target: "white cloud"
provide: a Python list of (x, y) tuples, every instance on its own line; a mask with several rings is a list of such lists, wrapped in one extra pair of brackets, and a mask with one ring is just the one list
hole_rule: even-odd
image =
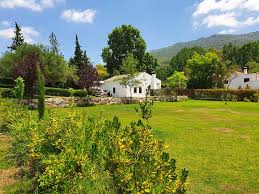
[(0, 24), (3, 26), (10, 26), (11, 24), (9, 21), (5, 20), (1, 21)]
[(64, 0), (0, 0), (0, 7), (3, 8), (7, 8), (11, 9), (18, 8), (22, 8), (29, 9), (33, 11), (42, 11), (47, 8), (53, 7), (56, 3), (66, 1)]
[(68, 22), (83, 23), (93, 23), (94, 20), (96, 16), (96, 10), (91, 9), (81, 10), (83, 11), (72, 9), (67, 9), (69, 10), (65, 10), (61, 15), (61, 19), (62, 18)]
[(208, 28), (221, 28), (221, 31), (218, 33), (227, 33), (227, 32), (231, 33), (236, 32), (244, 28), (249, 26), (253, 26), (259, 24), (259, 0), (202, 0), (197, 4), (195, 5), (195, 9), (193, 13), (193, 24), (196, 29), (199, 26), (204, 26)]
[[(25, 41), (29, 43), (33, 43), (35, 38), (36, 38), (40, 35), (39, 32), (32, 27), (26, 26), (22, 27), (21, 26), (21, 30), (24, 37)], [(4, 29), (0, 30), (0, 37), (6, 39), (10, 39), (14, 37), (14, 29), (12, 28), (6, 28), (8, 29)]]

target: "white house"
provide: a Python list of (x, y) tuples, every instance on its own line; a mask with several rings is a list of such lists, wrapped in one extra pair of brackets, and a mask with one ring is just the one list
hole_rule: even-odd
[(231, 89), (240, 89), (240, 88), (244, 89), (248, 86), (252, 89), (259, 89), (259, 73), (256, 73), (248, 74), (247, 68), (244, 68), (244, 69), (243, 73), (239, 72), (236, 73), (232, 75), (228, 82), (228, 88)]
[(146, 96), (146, 92), (148, 88), (148, 86), (150, 86), (152, 90), (160, 89), (161, 87), (161, 80), (160, 80), (156, 78), (156, 74), (151, 75), (145, 72), (140, 72), (142, 73), (138, 73), (138, 74), (134, 79), (139, 81), (139, 83), (137, 87), (131, 88), (131, 93), (129, 87), (124, 87), (126, 86), (121, 85), (121, 80), (127, 75), (121, 75), (115, 76), (103, 81), (101, 86), (99, 87), (103, 90), (109, 93), (111, 96), (116, 97), (133, 97), (142, 98)]

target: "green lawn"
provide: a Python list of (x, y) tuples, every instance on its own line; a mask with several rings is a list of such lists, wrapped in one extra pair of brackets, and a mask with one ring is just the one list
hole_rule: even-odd
[[(254, 103), (236, 102), (229, 102), (226, 106), (223, 102), (201, 101), (189, 101), (177, 103), (156, 103), (153, 109), (153, 116), (151, 123), (158, 137), (165, 140), (169, 146), (169, 151), (173, 157), (177, 160), (179, 169), (185, 167), (190, 170), (189, 183), (189, 193), (259, 193), (259, 104)], [(105, 117), (111, 118), (116, 115), (120, 118), (123, 124), (128, 124), (131, 120), (139, 118), (133, 109), (138, 105), (105, 105), (83, 108), (74, 108), (75, 112), (90, 114), (94, 114), (99, 115), (101, 111)], [(59, 115), (65, 115), (69, 109), (51, 109)]]

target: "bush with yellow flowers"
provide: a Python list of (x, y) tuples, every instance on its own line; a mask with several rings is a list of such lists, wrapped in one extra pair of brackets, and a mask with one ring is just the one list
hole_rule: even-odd
[(116, 116), (111, 121), (100, 117), (91, 117), (75, 114), (71, 111), (67, 117), (59, 117), (53, 114), (47, 119), (41, 121), (28, 119), (29, 121), (14, 125), (13, 131), (15, 131), (14, 142), (12, 149), (12, 154), (17, 156), (17, 163), (28, 167), (28, 172), (33, 178), (33, 192), (44, 193), (152, 193), (186, 193), (186, 180), (188, 175), (188, 171), (183, 169), (178, 176), (176, 172), (176, 161), (170, 157), (166, 151), (166, 147), (163, 141), (157, 140), (154, 135), (151, 126), (144, 120), (134, 121), (124, 128)]

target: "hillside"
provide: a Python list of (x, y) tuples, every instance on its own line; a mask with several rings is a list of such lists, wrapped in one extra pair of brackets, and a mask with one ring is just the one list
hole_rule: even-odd
[(210, 48), (222, 49), (225, 44), (231, 43), (235, 45), (240, 46), (247, 43), (251, 41), (259, 40), (259, 31), (255, 32), (252, 32), (247, 34), (237, 35), (218, 35), (220, 34), (210, 36), (210, 37), (205, 38), (201, 38), (197, 40), (194, 41), (177, 43), (171, 46), (164, 48), (163, 48), (156, 50), (152, 50), (151, 53), (159, 59), (159, 60), (162, 64), (166, 64), (170, 63), (171, 58), (177, 54), (182, 48), (187, 47), (199, 46), (207, 49)]

